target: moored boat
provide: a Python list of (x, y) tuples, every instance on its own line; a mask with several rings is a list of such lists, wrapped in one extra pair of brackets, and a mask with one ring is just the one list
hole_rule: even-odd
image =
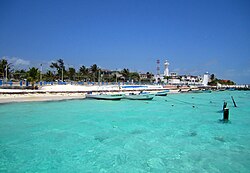
[(121, 100), (124, 96), (121, 94), (97, 94), (99, 95), (86, 94), (86, 98), (92, 99), (103, 100)]
[(223, 88), (222, 89), (218, 89), (218, 91), (225, 91), (227, 89)]
[(211, 93), (212, 91), (208, 89), (206, 89), (201, 91), (204, 93)]
[(189, 92), (194, 93), (202, 93), (204, 91), (200, 90), (192, 90)]
[(225, 90), (231, 91), (235, 91), (235, 88), (228, 88)]
[(155, 96), (167, 96), (167, 92), (169, 92), (169, 90), (164, 90), (166, 91), (161, 91), (156, 93)]
[(128, 95), (124, 95), (126, 96), (124, 98), (132, 100), (152, 100), (154, 98), (154, 94), (132, 94)]

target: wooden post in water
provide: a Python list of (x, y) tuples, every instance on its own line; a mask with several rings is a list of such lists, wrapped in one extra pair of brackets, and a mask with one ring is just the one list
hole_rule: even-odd
[(234, 107), (237, 107), (236, 103), (232, 95), (231, 97), (234, 104)]
[(223, 112), (225, 108), (226, 108), (227, 104), (228, 103), (224, 101), (223, 108)]
[(229, 109), (227, 108), (226, 107), (223, 111), (223, 121), (228, 121), (229, 117)]

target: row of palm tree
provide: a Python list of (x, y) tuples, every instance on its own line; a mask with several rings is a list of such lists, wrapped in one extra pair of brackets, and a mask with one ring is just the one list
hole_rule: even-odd
[[(121, 82), (132, 81), (137, 82), (141, 81), (139, 73), (135, 72), (130, 72), (130, 70), (126, 68), (120, 71), (110, 71), (104, 70), (99, 67), (95, 64), (89, 67), (89, 68), (83, 65), (77, 70), (72, 67), (66, 68), (63, 59), (58, 59), (57, 61), (50, 63), (50, 69), (46, 71), (43, 75), (40, 70), (36, 67), (32, 67), (27, 70), (21, 69), (23, 70), (15, 70), (12, 64), (3, 58), (0, 62), (0, 79), (5, 79), (6, 77), (14, 81), (25, 80), (32, 82), (43, 81), (80, 81), (99, 82), (97, 81), (104, 82)], [(143, 81), (151, 81), (153, 76), (151, 73), (147, 72), (148, 78)]]

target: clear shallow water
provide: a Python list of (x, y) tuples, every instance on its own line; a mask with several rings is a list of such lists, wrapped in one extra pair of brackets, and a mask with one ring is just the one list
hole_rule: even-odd
[[(127, 172), (131, 173), (138, 172), (209, 172), (250, 172), (250, 92), (225, 91), (221, 92), (198, 94), (188, 94), (170, 95), (166, 97), (156, 97), (151, 101), (132, 101), (128, 100), (114, 101), (79, 100), (54, 102), (18, 103), (0, 105), (0, 172), (56, 172)], [(222, 118), (222, 108), (224, 100), (228, 102), (231, 124), (222, 124), (217, 121)], [(234, 108), (231, 99), (233, 95), (238, 107)]]

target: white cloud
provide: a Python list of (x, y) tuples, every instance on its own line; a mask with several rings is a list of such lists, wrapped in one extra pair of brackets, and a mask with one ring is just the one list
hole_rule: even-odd
[(21, 58), (16, 57), (12, 57), (7, 59), (11, 64), (12, 62), (12, 66), (13, 65), (16, 67), (25, 66), (29, 66), (30, 65), (30, 61), (29, 60), (25, 60)]

